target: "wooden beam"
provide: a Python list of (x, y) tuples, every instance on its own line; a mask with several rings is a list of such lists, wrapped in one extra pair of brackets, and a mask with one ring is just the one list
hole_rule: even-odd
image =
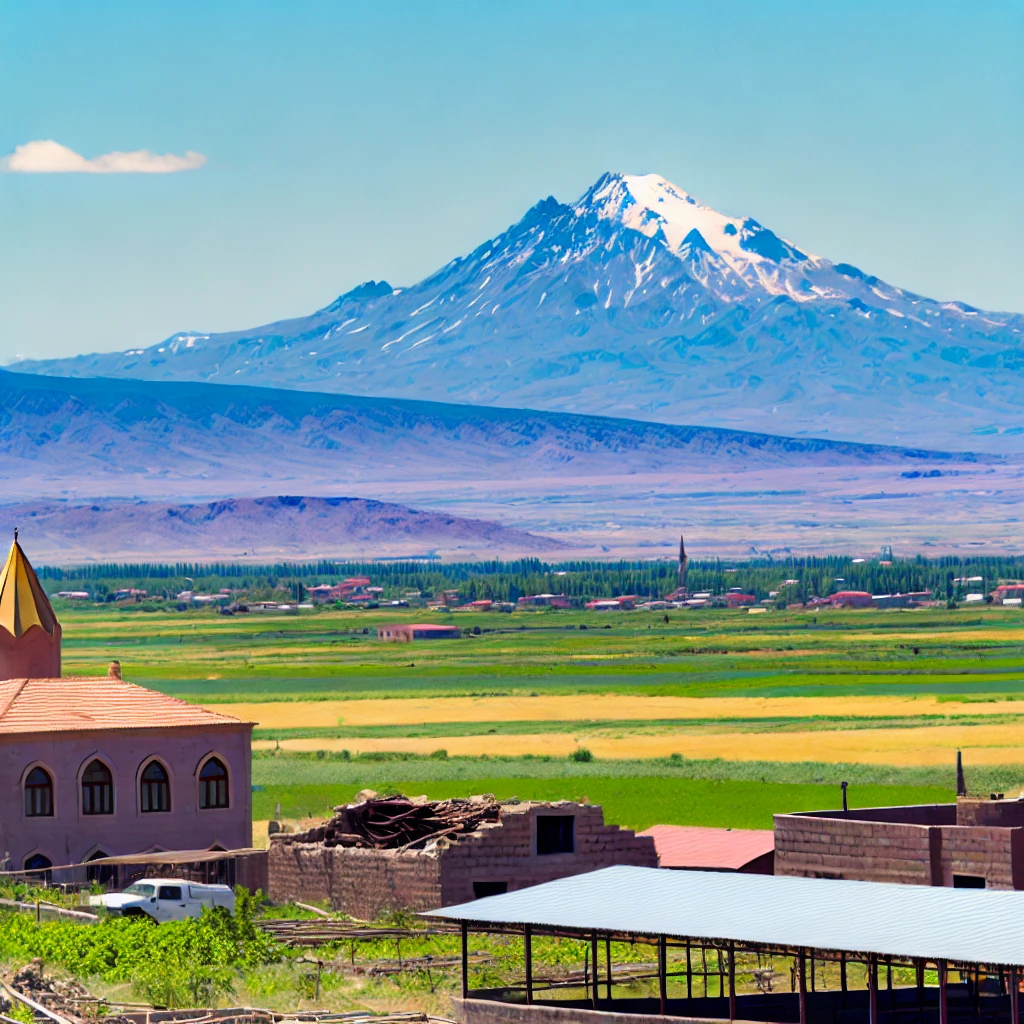
[[(660, 1013), (663, 1017), (667, 1012), (667, 951), (666, 936), (661, 936), (659, 940), (658, 951), (658, 969), (659, 983)], [(946, 1024), (946, 1022), (941, 1022), (941, 1024)]]
[(468, 999), (469, 995), (468, 960), (468, 922), (462, 922), (461, 929), (461, 965), (462, 999)]
[(798, 987), (799, 997), (799, 1024), (807, 1024), (807, 996), (806, 973), (806, 953), (801, 948), (797, 960)]
[(734, 943), (730, 942), (728, 951), (729, 963), (728, 967), (729, 975), (729, 1017), (730, 1021), (736, 1020), (736, 995), (735, 972), (735, 947)]
[(526, 1001), (527, 1005), (532, 1005), (533, 999), (533, 969), (532, 946), (532, 926), (528, 924), (524, 928), (524, 948), (525, 970), (526, 994)]
[(947, 964), (945, 960), (940, 960), (936, 962), (938, 972), (939, 988), (939, 1024), (949, 1024), (949, 1020), (947, 994)]
[(868, 976), (869, 1000), (869, 1024), (878, 1024), (878, 985), (877, 958), (875, 954), (868, 954), (867, 964)]

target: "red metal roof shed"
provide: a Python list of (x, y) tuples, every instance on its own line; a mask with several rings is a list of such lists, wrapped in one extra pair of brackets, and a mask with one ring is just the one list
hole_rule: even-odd
[(653, 837), (660, 868), (723, 871), (766, 874), (774, 874), (774, 833), (770, 830), (754, 830), (664, 825), (657, 825), (638, 835)]

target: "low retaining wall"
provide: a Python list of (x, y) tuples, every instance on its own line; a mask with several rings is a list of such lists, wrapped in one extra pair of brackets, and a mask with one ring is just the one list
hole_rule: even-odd
[[(452, 1015), (462, 1024), (651, 1024), (651, 1014), (624, 1013), (611, 1010), (595, 1010), (572, 1006), (554, 1006), (535, 1003), (531, 1005), (476, 999), (452, 998)], [(667, 1014), (657, 1020), (686, 1022), (686, 1024), (722, 1024), (720, 1019), (674, 1016)], [(738, 1020), (733, 1024), (747, 1024)]]

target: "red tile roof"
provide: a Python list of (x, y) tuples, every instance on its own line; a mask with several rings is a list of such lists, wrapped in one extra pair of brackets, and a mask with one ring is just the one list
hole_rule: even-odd
[(209, 726), (240, 723), (239, 719), (210, 711), (206, 709), (126, 681), (104, 677), (67, 677), (56, 679), (17, 679), (0, 681), (0, 735), (51, 732)]
[(774, 833), (770, 830), (755, 830), (657, 825), (638, 835), (653, 837), (661, 868), (682, 868), (714, 870), (739, 870), (752, 861), (774, 851)]

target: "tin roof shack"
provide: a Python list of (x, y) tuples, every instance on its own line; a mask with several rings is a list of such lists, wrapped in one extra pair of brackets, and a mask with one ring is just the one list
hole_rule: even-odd
[[(933, 891), (925, 887), (697, 871), (665, 871), (619, 866), (431, 912), (428, 916), (459, 923), (462, 934), (461, 997), (453, 999), (453, 1016), (463, 1024), (701, 1024), (711, 1021), (823, 1024), (1020, 1024), (1020, 984), (1024, 953), (1024, 893)], [(480, 932), (504, 936), (512, 949), (523, 949), (520, 970), (501, 974), (490, 964), (474, 964), (469, 955)], [(550, 943), (552, 937), (576, 939), (576, 971), (552, 970), (550, 963), (534, 963), (534, 940)]]
[(463, 902), (617, 864), (657, 867), (654, 840), (604, 822), (601, 806), (568, 802), (499, 804), (489, 795), (435, 802), (420, 798), (370, 796), (361, 802), (336, 808), (333, 819), (304, 833), (272, 835), (268, 863), (268, 890), (272, 899), (329, 900), (333, 909), (368, 920), (390, 909), (421, 910)]
[(960, 798), (956, 804), (924, 805), (775, 815), (775, 873), (781, 875), (892, 882), (923, 885), (1002, 889), (1024, 889), (1024, 800)]

